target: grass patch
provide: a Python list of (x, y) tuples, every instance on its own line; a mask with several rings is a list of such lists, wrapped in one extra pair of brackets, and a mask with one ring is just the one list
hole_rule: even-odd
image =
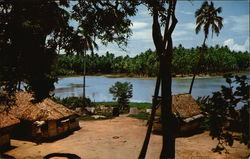
[(80, 117), (78, 118), (79, 120), (88, 121), (103, 120), (111, 119), (115, 118), (112, 116), (105, 116), (105, 118), (101, 118), (95, 119), (94, 117), (90, 116), (83, 116), (85, 117)]
[(135, 107), (139, 109), (144, 109), (151, 108), (151, 103), (129, 103), (130, 108), (131, 107)]
[(136, 114), (130, 114), (129, 117), (138, 118), (136, 119), (144, 120), (148, 120), (149, 114), (141, 112), (142, 113)]
[[(151, 103), (129, 103), (129, 107), (135, 107), (139, 109), (146, 109), (151, 107)], [(116, 106), (119, 104), (116, 102), (96, 102), (93, 104), (97, 105), (112, 106)]]
[(110, 106), (115, 106), (119, 104), (116, 102), (94, 102), (95, 105), (99, 105)]

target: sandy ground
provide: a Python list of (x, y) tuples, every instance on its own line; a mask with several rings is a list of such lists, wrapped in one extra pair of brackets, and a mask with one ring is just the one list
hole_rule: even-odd
[[(114, 119), (94, 121), (81, 121), (80, 123), (81, 129), (69, 136), (51, 143), (44, 143), (40, 145), (36, 145), (35, 143), (26, 141), (12, 140), (11, 143), (15, 148), (5, 153), (18, 159), (29, 159), (34, 158), (39, 159), (48, 154), (57, 152), (62, 153), (70, 153), (75, 154), (84, 159), (137, 159), (141, 146), (144, 140), (146, 130), (145, 121), (123, 116)], [(208, 136), (208, 132), (203, 132), (205, 133), (195, 135), (190, 137), (180, 138), (176, 138), (176, 159), (234, 159), (245, 158), (250, 152), (246, 147), (236, 142), (233, 147), (228, 149), (230, 154), (220, 154), (212, 152), (211, 149), (216, 145), (217, 141)], [(146, 158), (149, 159), (158, 159), (161, 148), (161, 136), (152, 134), (148, 151)]]

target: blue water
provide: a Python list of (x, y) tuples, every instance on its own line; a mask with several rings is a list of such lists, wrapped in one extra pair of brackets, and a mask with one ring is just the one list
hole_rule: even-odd
[[(112, 96), (109, 92), (109, 88), (117, 81), (124, 82), (129, 82), (133, 84), (133, 96), (130, 101), (133, 102), (151, 102), (152, 96), (154, 92), (155, 83), (156, 79), (127, 78), (109, 78), (102, 76), (86, 76), (86, 96), (90, 98), (91, 100), (96, 102), (105, 101), (113, 101)], [(83, 77), (70, 77), (66, 78), (60, 78), (58, 82), (55, 86), (56, 88), (54, 92), (56, 96), (62, 98), (70, 96), (82, 96), (83, 89), (82, 86), (83, 81)], [(197, 78), (194, 83), (192, 95), (195, 99), (199, 96), (205, 96), (210, 95), (214, 92), (220, 90), (221, 85), (226, 85), (225, 79), (221, 77), (214, 77), (210, 78)], [(186, 93), (189, 91), (189, 87), (192, 79), (182, 78), (174, 78), (172, 82), (172, 93)]]

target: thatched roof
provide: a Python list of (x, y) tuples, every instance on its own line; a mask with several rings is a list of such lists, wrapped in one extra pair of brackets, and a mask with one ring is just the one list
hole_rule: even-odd
[(72, 115), (77, 114), (74, 111), (67, 108), (60, 104), (56, 103), (50, 99), (46, 99), (39, 103), (35, 103), (35, 104), (31, 102), (33, 98), (31, 94), (24, 92), (18, 92), (16, 95), (16, 106), (13, 106), (10, 112), (18, 118), (22, 120), (27, 120), (36, 121), (38, 120), (43, 121), (52, 120), (56, 120), (68, 117)]
[(20, 122), (19, 119), (16, 118), (16, 117), (5, 111), (0, 110), (0, 129), (3, 128), (11, 126), (19, 123)]
[[(177, 116), (184, 120), (184, 119), (189, 119), (193, 117), (200, 117), (201, 112), (202, 112), (199, 106), (196, 102), (192, 97), (190, 94), (175, 94), (173, 95), (172, 96), (172, 112)], [(161, 109), (159, 108), (158, 107), (156, 115), (160, 115)]]
[(199, 106), (195, 100), (194, 100), (190, 94), (174, 94), (172, 97), (172, 109), (173, 113), (180, 117), (184, 119), (187, 118), (195, 116), (201, 113), (202, 112)]

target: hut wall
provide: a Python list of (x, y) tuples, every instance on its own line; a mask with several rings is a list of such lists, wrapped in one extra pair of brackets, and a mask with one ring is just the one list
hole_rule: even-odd
[(187, 123), (181, 126), (180, 128), (180, 132), (183, 133), (197, 130), (200, 126), (200, 121), (198, 120), (194, 120), (196, 121), (193, 121), (189, 123)]
[(52, 137), (57, 135), (57, 125), (55, 120), (51, 120), (53, 121), (48, 121), (48, 133), (49, 137)]
[(8, 134), (4, 134), (0, 136), (0, 149), (2, 149), (2, 148), (10, 146), (10, 135)]
[(79, 127), (79, 121), (78, 120), (74, 118), (75, 119), (71, 119), (69, 125), (69, 129), (72, 130), (80, 128)]
[(62, 120), (61, 122), (63, 130), (63, 133), (68, 131), (69, 129), (69, 119), (65, 119), (67, 120)]
[[(188, 132), (196, 131), (200, 126), (200, 120), (194, 120), (194, 121), (187, 123), (184, 124), (180, 126), (179, 133), (183, 134), (184, 133), (190, 133)], [(156, 120), (153, 124), (153, 132), (158, 133), (162, 132), (162, 127), (161, 122), (157, 121)]]

